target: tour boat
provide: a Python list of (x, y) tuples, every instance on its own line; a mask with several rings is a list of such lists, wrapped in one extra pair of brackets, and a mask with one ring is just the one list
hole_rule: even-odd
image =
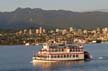
[(52, 44), (45, 43), (44, 45), (43, 43), (42, 49), (37, 53), (33, 54), (32, 61), (32, 63), (39, 62), (50, 62), (65, 61), (72, 61), (81, 60), (85, 60), (85, 56), (87, 58), (89, 58), (89, 55), (86, 51), (86, 55), (84, 54), (85, 52), (83, 46), (75, 44), (66, 44), (66, 43), (61, 45), (56, 43), (50, 43)]

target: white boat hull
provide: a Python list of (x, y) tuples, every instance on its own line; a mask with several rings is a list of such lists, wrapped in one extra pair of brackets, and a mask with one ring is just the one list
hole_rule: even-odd
[(48, 60), (40, 60), (36, 59), (38, 60), (32, 60), (32, 63), (41, 62), (56, 62), (58, 61)]
[(34, 59), (33, 58), (32, 63), (41, 62), (51, 62), (64, 61), (76, 61), (85, 60), (83, 59), (74, 59), (70, 58), (72, 59), (68, 58), (57, 58), (53, 59)]

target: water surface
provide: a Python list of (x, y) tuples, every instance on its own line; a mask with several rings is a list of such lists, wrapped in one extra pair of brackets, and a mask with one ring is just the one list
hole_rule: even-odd
[[(85, 50), (88, 51), (89, 51), (89, 52), (93, 57), (95, 59), (87, 62), (81, 61), (65, 61), (54, 63), (48, 63), (38, 64), (40, 63), (34, 64), (30, 63), (30, 62), (32, 59), (32, 55), (34, 52), (38, 52), (41, 48), (41, 46), (0, 46), (0, 71), (108, 71), (108, 43), (104, 43), (100, 44), (89, 44), (84, 46)], [(99, 57), (103, 57), (103, 59), (99, 59)]]

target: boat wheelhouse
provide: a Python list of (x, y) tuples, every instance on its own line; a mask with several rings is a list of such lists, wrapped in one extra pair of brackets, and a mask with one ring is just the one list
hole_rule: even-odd
[(82, 46), (75, 44), (58, 44), (54, 43), (50, 44), (45, 43), (44, 45), (43, 43), (43, 46), (41, 50), (36, 54), (33, 55), (32, 60), (33, 58), (32, 62), (49, 62), (64, 61), (68, 61), (66, 60), (70, 61), (72, 60), (73, 61), (80, 60), (84, 60), (84, 51), (83, 46)]

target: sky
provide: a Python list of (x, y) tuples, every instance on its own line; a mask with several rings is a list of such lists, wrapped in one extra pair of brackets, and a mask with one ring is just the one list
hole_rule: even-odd
[(1, 12), (6, 11), (13, 11), (17, 8), (19, 7), (24, 8), (29, 8), (27, 7), (32, 8), (41, 8), (47, 10), (57, 10), (61, 9), (65, 10), (78, 11), (78, 12), (83, 11), (91, 11), (103, 9), (108, 9), (108, 0), (0, 0), (0, 11), (3, 11)]

